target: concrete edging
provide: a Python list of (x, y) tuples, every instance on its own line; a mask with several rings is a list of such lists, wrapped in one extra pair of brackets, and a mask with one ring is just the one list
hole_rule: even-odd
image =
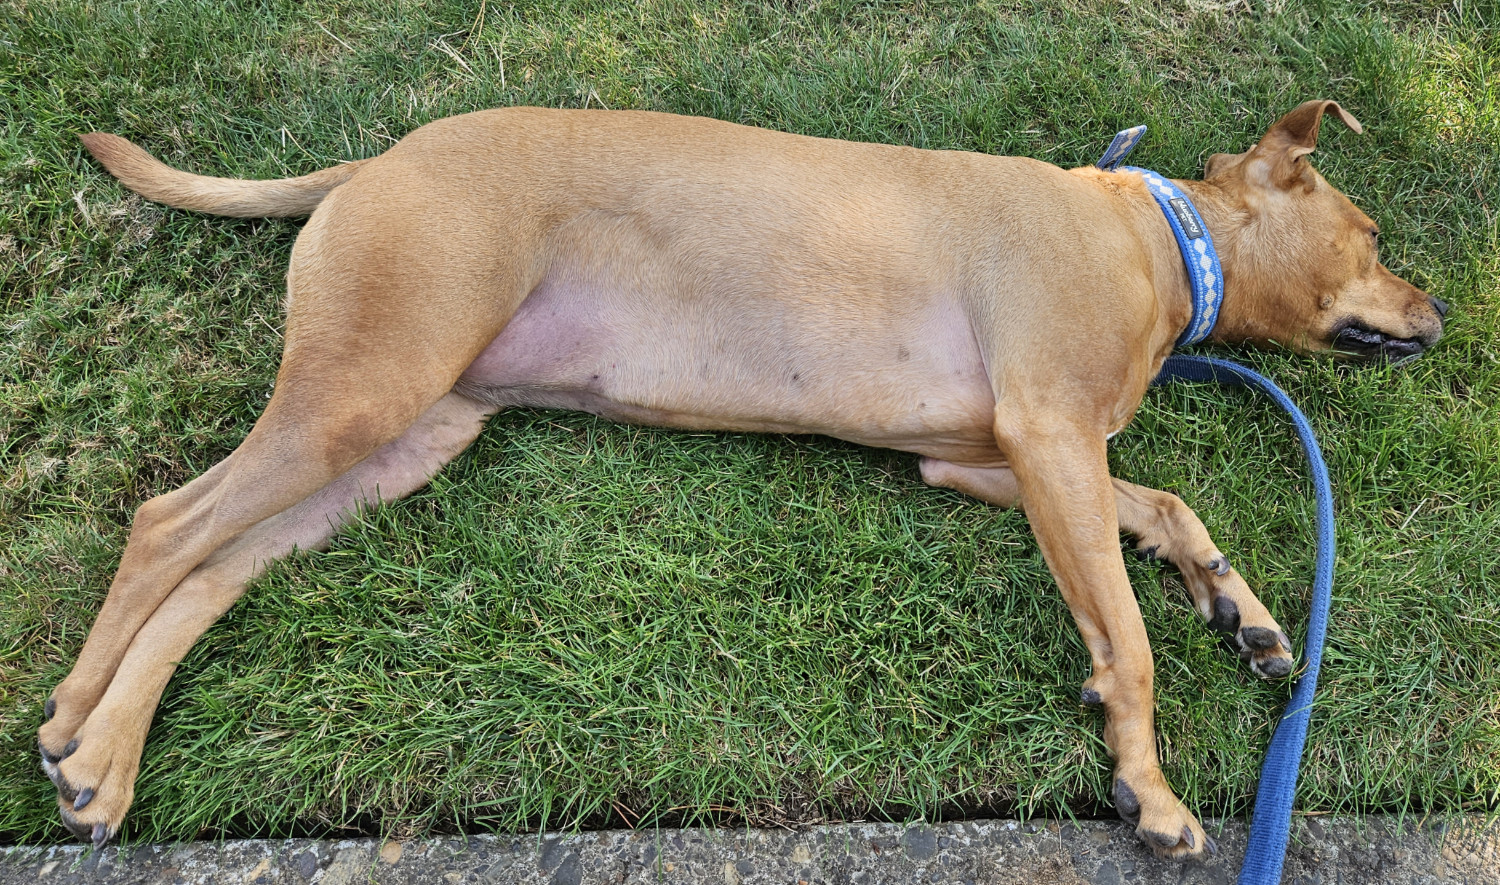
[[(0, 848), (0, 885), (90, 883), (145, 885), (310, 885), (351, 885), (362, 882), (449, 885), (471, 882), (564, 885), (649, 882), (726, 885), (875, 885), (890, 882), (1065, 885), (1122, 885), (1126, 883), (1234, 883), (1246, 840), (1242, 821), (1205, 822), (1221, 848), (1217, 858), (1182, 864), (1155, 860), (1123, 823), (1102, 821), (1021, 823), (1001, 820), (909, 825), (860, 823), (789, 829), (706, 829), (613, 831), (515, 836), (477, 836), (382, 842), (378, 840), (256, 840), (113, 847), (95, 853), (80, 845)], [(1493, 885), (1500, 882), (1500, 823), (1477, 815), (1424, 820), (1374, 817), (1301, 817), (1295, 821), (1284, 881), (1298, 885), (1437, 885)]]

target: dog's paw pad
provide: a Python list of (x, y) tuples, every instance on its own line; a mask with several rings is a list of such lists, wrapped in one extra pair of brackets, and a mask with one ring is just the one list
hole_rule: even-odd
[(1140, 802), (1133, 789), (1122, 779), (1116, 779), (1114, 786), (1114, 803), (1117, 811), (1124, 820), (1134, 823), (1139, 819), (1141, 808)]
[(1212, 609), (1213, 615), (1206, 624), (1211, 629), (1219, 632), (1232, 634), (1238, 631), (1240, 626), (1240, 614), (1237, 604), (1226, 595), (1219, 595), (1214, 599)]
[(1263, 678), (1272, 679), (1284, 678), (1292, 673), (1295, 664), (1291, 655), (1291, 643), (1283, 631), (1259, 627), (1245, 627), (1237, 633), (1234, 640), (1242, 659), (1248, 663), (1252, 671)]
[(1293, 664), (1290, 658), (1284, 657), (1269, 657), (1263, 660), (1252, 661), (1251, 665), (1253, 670), (1261, 677), (1271, 679), (1279, 679), (1287, 677), (1293, 669)]
[[(94, 788), (85, 788), (78, 792), (76, 800), (60, 793), (58, 806), (62, 823), (77, 838), (92, 845), (97, 851), (117, 835), (120, 825), (118, 818), (99, 808), (104, 800), (97, 800)], [(105, 820), (88, 820), (101, 815), (105, 816)]]
[(91, 841), (92, 828), (89, 824), (78, 821), (65, 811), (61, 816), (62, 821), (65, 827), (77, 838), (84, 841)]
[(1239, 640), (1242, 647), (1250, 652), (1267, 651), (1279, 646), (1283, 634), (1277, 631), (1262, 627), (1246, 627), (1239, 631)]
[(1159, 858), (1174, 860), (1193, 858), (1217, 851), (1217, 847), (1208, 836), (1199, 829), (1197, 824), (1187, 813), (1179, 811), (1161, 814), (1159, 818), (1152, 820), (1146, 819), (1151, 816), (1143, 813), (1143, 820), (1136, 830), (1137, 837)]

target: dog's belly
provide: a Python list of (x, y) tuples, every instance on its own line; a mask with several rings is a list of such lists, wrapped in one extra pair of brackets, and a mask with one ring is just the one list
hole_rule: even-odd
[(660, 284), (662, 278), (635, 268), (624, 274), (556, 274), (531, 293), (502, 332), (465, 371), (456, 389), (494, 404), (578, 410), (625, 422), (675, 428), (824, 434), (856, 442), (974, 464), (999, 463), (992, 428), (994, 399), (978, 348), (957, 300), (931, 296), (903, 306), (895, 316), (882, 315), (882, 306), (856, 296), (842, 302), (713, 288), (709, 291)]

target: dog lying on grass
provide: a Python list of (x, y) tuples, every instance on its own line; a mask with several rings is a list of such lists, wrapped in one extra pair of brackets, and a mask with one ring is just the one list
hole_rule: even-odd
[[(1194, 312), (1185, 260), (1139, 172), (1058, 168), (1035, 160), (824, 140), (663, 113), (508, 109), (448, 117), (418, 129), (380, 156), (277, 182), (207, 178), (170, 169), (118, 136), (83, 135), (91, 153), (130, 189), (170, 206), (238, 217), (311, 215), (291, 254), (284, 354), (270, 404), (240, 447), (198, 479), (140, 506), (118, 572), (75, 667), (46, 703), (39, 750), (68, 828), (99, 846), (115, 835), (129, 806), (150, 717), (177, 662), (268, 563), (299, 549), (319, 548), (361, 505), (411, 494), (475, 439), (488, 416), (508, 406), (579, 409), (618, 420), (680, 428), (822, 434), (920, 454), (923, 480), (1025, 512), (1092, 657), (1082, 700), (1104, 707), (1117, 808), (1158, 855), (1185, 858), (1214, 847), (1162, 777), (1154, 747), (1151, 648), (1121, 559), (1119, 531), (1180, 569), (1202, 619), (1229, 636), (1257, 675), (1283, 678), (1293, 670), (1291, 642), (1178, 497), (1110, 478), (1105, 440), (1125, 426)], [(1212, 339), (1393, 359), (1412, 358), (1439, 339), (1445, 305), (1390, 273), (1377, 259), (1376, 226), (1308, 164), (1325, 112), (1359, 132), (1360, 124), (1333, 101), (1308, 101), (1284, 116), (1246, 153), (1210, 157), (1203, 181), (1180, 181), (1223, 259), (1223, 305)]]

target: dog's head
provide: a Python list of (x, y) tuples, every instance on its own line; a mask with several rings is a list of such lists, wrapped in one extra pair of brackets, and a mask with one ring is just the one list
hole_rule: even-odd
[(1439, 338), (1447, 305), (1391, 273), (1377, 258), (1378, 226), (1322, 177), (1309, 163), (1324, 113), (1331, 113), (1358, 134), (1362, 125), (1334, 101), (1306, 101), (1274, 124), (1257, 144), (1239, 155), (1215, 154), (1208, 159), (1204, 182), (1216, 187), (1227, 203), (1230, 229), (1219, 248), (1226, 261), (1225, 322), (1215, 337), (1263, 344), (1278, 343), (1306, 352), (1329, 351), (1356, 357), (1399, 361), (1417, 356)]

